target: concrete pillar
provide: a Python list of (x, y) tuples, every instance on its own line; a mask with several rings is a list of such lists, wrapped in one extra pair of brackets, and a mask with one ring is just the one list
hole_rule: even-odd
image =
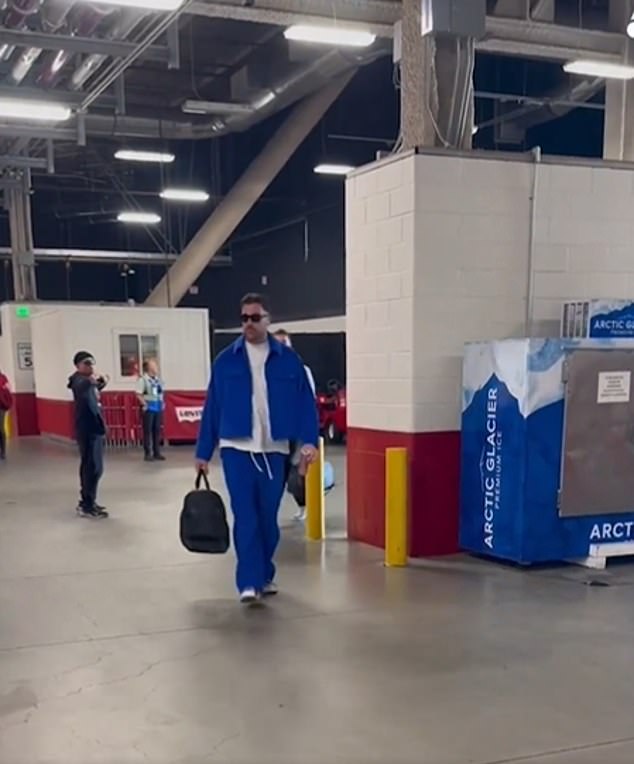
[(32, 301), (37, 299), (37, 295), (30, 198), (31, 186), (29, 170), (14, 171), (0, 182), (4, 188), (4, 205), (9, 214), (9, 225), (12, 260), (14, 300), (19, 301)]
[[(606, 85), (604, 135), (604, 146), (603, 155), (605, 159), (634, 161), (634, 81), (625, 81), (607, 80)], [(624, 63), (634, 64), (634, 42), (625, 37), (625, 30), (632, 13), (633, 0), (610, 0), (610, 26), (611, 30), (622, 33), (627, 41)]]
[(337, 78), (321, 90), (298, 104), (252, 163), (187, 246), (178, 259), (148, 297), (146, 304), (153, 306), (176, 306), (209, 263), (258, 200), (298, 147), (319, 121), (347, 85), (356, 70), (351, 70)]
[(421, 0), (403, 0), (401, 82), (401, 114), (402, 148), (407, 150), (419, 147), (437, 147), (471, 148), (473, 118), (473, 64), (475, 53), (472, 42), (466, 39), (451, 37), (421, 36)]
[(438, 108), (437, 99), (436, 77), (434, 67), (435, 44), (431, 36), (425, 38), (421, 37), (421, 0), (402, 0), (402, 33), (401, 90), (401, 128), (403, 149), (407, 150), (422, 146), (436, 146), (436, 132), (434, 126)]

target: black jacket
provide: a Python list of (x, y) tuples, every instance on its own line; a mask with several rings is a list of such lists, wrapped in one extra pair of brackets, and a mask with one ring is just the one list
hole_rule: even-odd
[(69, 378), (67, 387), (73, 392), (75, 408), (75, 422), (76, 434), (78, 438), (84, 437), (105, 435), (106, 431), (105, 424), (98, 400), (96, 383), (90, 378), (76, 372)]

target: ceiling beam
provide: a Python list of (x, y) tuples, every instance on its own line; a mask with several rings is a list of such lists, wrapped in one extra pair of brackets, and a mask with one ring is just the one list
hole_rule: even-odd
[[(123, 58), (130, 54), (137, 46), (133, 43), (117, 40), (111, 40), (45, 33), (26, 30), (0, 28), (0, 45), (23, 46), (36, 47), (46, 50), (66, 50), (76, 53), (97, 54)], [(148, 60), (167, 62), (169, 58), (168, 48), (164, 46), (152, 46), (144, 52), (143, 57)]]
[[(208, 2), (204, 0), (194, 0), (186, 13), (207, 17), (268, 24), (285, 27), (297, 23), (318, 23), (331, 22), (334, 16), (337, 20), (337, 24), (343, 27), (362, 26), (369, 31), (381, 37), (391, 37), (393, 33), (393, 25), (400, 17), (400, 3), (385, 2), (349, 3), (320, 2), (322, 0), (313, 0), (309, 3), (301, 0), (265, 0), (266, 7), (262, 7), (262, 2), (256, 6), (242, 6), (221, 2)], [(333, 5), (337, 5), (341, 12), (333, 11)]]
[[(584, 55), (590, 55), (601, 60), (617, 61), (623, 57), (624, 35), (594, 30), (577, 28), (525, 19), (487, 16), (487, 33), (484, 39), (477, 42), (477, 48), (484, 52), (561, 61)], [(259, 0), (256, 6), (237, 5), (233, 2), (194, 0), (186, 13), (208, 17), (285, 26), (295, 23), (322, 23), (333, 18), (333, 1), (311, 0), (310, 4), (302, 0)], [(335, 1), (338, 24), (350, 26), (362, 24), (366, 28), (381, 37), (393, 37), (393, 24), (401, 17), (401, 3), (364, 1), (347, 2)]]
[(477, 43), (477, 48), (481, 51), (530, 58), (540, 58), (562, 61), (584, 56), (607, 61), (623, 61), (625, 36), (621, 34), (526, 20), (488, 16), (486, 26), (486, 37)]

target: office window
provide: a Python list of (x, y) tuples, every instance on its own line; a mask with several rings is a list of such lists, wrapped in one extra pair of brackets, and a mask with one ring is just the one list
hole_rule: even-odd
[(142, 372), (144, 362), (151, 360), (160, 361), (159, 335), (153, 334), (137, 334), (127, 333), (118, 335), (120, 366), (120, 376), (124, 378), (135, 377), (139, 376)]
[(140, 348), (138, 335), (134, 334), (120, 334), (119, 340), (120, 373), (122, 377), (133, 377), (139, 375), (140, 367)]

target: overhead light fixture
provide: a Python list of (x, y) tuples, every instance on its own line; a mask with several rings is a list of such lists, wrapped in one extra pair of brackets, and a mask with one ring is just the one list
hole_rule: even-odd
[(63, 104), (46, 101), (41, 101), (26, 99), (0, 97), (0, 118), (28, 120), (31, 121), (60, 122), (69, 119), (71, 115), (71, 108)]
[(634, 38), (634, 13), (633, 13), (627, 26), (626, 29), (627, 36), (631, 38)]
[(472, 127), (472, 136), (475, 136), (479, 131), (479, 126), (474, 124)]
[(206, 191), (192, 189), (188, 189), (166, 188), (160, 194), (161, 198), (168, 201), (195, 202), (205, 202), (209, 200), (209, 195)]
[(253, 106), (255, 110), (259, 110), (273, 101), (276, 97), (276, 93), (272, 90), (268, 90), (256, 101), (254, 102)]
[(581, 59), (568, 62), (563, 65), (563, 69), (568, 73), (608, 79), (627, 80), (634, 79), (634, 66), (632, 66), (604, 61), (590, 60)]
[(121, 7), (126, 7), (139, 8), (156, 11), (174, 11), (182, 5), (183, 0), (94, 0), (96, 3)]
[(289, 40), (311, 43), (356, 47), (366, 47), (375, 42), (376, 35), (368, 31), (335, 25), (329, 26), (320, 26), (308, 24), (297, 24), (287, 28), (284, 33), (285, 38)]
[(133, 224), (156, 224), (161, 222), (161, 217), (155, 213), (131, 211), (125, 211), (118, 214), (117, 219), (119, 222)]
[(314, 169), (315, 174), (329, 175), (342, 176), (346, 175), (354, 169), (354, 167), (349, 165), (329, 163), (324, 163), (317, 165)]
[(247, 114), (253, 112), (253, 107), (247, 103), (222, 102), (188, 99), (182, 105), (182, 111), (185, 113), (206, 115), (211, 114), (221, 115), (242, 114)]
[(144, 162), (153, 163), (170, 163), (174, 161), (176, 155), (166, 152), (162, 152), (138, 150), (129, 150), (123, 149), (115, 152), (114, 157), (119, 160)]

